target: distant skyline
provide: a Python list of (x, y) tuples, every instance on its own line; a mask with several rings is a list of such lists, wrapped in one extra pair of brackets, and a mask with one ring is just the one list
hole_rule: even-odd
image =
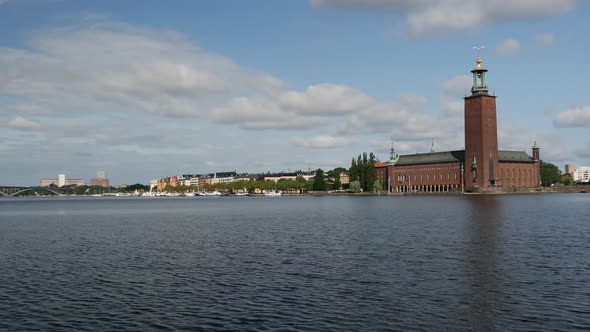
[(148, 183), (152, 179), (178, 174), (224, 171), (257, 172), (348, 167), (352, 157), (367, 150), (386, 161), (392, 139), (399, 154), (429, 152), (433, 141), (435, 151), (462, 149), (463, 145), (463, 98), (471, 88), (471, 73), (478, 53), (472, 47), (486, 45), (481, 53), (491, 93), (497, 95), (499, 148), (530, 152), (535, 139), (541, 146), (541, 158), (562, 168), (567, 164), (590, 166), (590, 98), (588, 91), (590, 72), (589, 2), (571, 0), (404, 0), (216, 1), (38, 0), (0, 0), (0, 185), (37, 185), (40, 179), (64, 174), (68, 177), (90, 179), (99, 171), (107, 171), (112, 184)]

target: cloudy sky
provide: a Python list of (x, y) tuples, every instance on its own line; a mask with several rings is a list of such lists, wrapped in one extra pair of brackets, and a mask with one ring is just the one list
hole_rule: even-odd
[(433, 140), (435, 151), (463, 148), (463, 98), (469, 90), (476, 56), (473, 46), (485, 45), (482, 55), (491, 92), (498, 96), (499, 148), (529, 151), (535, 139), (541, 146), (542, 158), (563, 168), (564, 164), (590, 165), (590, 67), (589, 2), (572, 0), (353, 0), (246, 1), (0, 0), (0, 185), (37, 185), (40, 178), (49, 178), (65, 172), (68, 178), (92, 178), (98, 170), (105, 170), (112, 183), (147, 183), (150, 179), (176, 174), (220, 171), (259, 172), (348, 166), (352, 157), (364, 151), (372, 151), (385, 161), (392, 139), (398, 153), (428, 152)]

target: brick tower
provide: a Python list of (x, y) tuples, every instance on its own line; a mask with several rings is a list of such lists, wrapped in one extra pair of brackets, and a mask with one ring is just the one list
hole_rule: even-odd
[(465, 97), (464, 112), (465, 140), (465, 186), (466, 190), (477, 190), (500, 185), (499, 180), (496, 104), (496, 97), (489, 95), (485, 77), (487, 70), (483, 67), (481, 57), (478, 55), (476, 68), (471, 71), (473, 75), (473, 84), (470, 96)]

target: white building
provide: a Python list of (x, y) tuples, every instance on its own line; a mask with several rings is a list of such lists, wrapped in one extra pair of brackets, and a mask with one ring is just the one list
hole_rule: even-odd
[(106, 179), (106, 172), (104, 171), (97, 171), (96, 174), (96, 179)]
[(62, 187), (65, 186), (66, 182), (66, 179), (65, 174), (59, 174), (58, 177), (58, 187)]
[(573, 178), (574, 182), (578, 182), (589, 183), (590, 181), (590, 167), (584, 166), (577, 168), (576, 169), (573, 173)]
[(151, 190), (156, 189), (157, 191), (158, 183), (159, 179), (153, 179), (151, 180), (150, 181), (150, 191), (153, 191)]
[(192, 186), (198, 186), (199, 184), (199, 177), (191, 177), (189, 181), (190, 181), (189, 185)]

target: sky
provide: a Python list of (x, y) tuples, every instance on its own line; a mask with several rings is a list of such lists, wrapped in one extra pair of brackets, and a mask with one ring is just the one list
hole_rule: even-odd
[(173, 175), (228, 171), (247, 172), (272, 172), (349, 167), (351, 158), (366, 150), (387, 161), (392, 143), (400, 154), (429, 152), (433, 143), (436, 152), (464, 148), (463, 98), (470, 90), (477, 52), (472, 47), (485, 46), (481, 53), (491, 94), (497, 95), (499, 149), (530, 152), (535, 140), (541, 147), (541, 159), (563, 168), (565, 164), (590, 165), (590, 67), (589, 2), (572, 0), (251, 0), (247, 1), (11, 0), (0, 0), (0, 185), (38, 185), (40, 178), (55, 178), (60, 174), (89, 181), (99, 171), (105, 171), (112, 184), (147, 183), (152, 179)]

